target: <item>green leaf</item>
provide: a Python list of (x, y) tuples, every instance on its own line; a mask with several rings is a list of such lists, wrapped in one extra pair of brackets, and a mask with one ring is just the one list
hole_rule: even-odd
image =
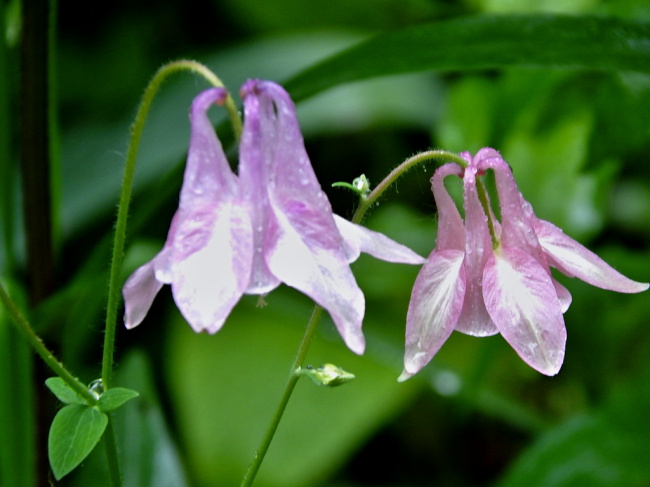
[(100, 396), (98, 403), (99, 409), (103, 412), (109, 412), (119, 407), (129, 400), (139, 396), (139, 392), (129, 389), (120, 387), (116, 387), (108, 390)]
[(650, 405), (650, 395), (647, 386), (650, 375), (650, 368), (646, 366), (646, 370), (638, 377), (621, 385), (604, 406), (595, 413), (580, 417), (574, 417), (550, 431), (531, 447), (515, 462), (497, 487), (514, 487), (518, 486), (537, 487), (552, 485), (556, 487), (605, 487), (617, 485), (647, 487), (650, 476), (647, 442), (650, 435), (650, 424), (647, 420), (647, 412)]
[(66, 404), (85, 404), (85, 400), (76, 393), (64, 380), (59, 377), (54, 377), (46, 379), (45, 383), (52, 393), (62, 402)]
[(337, 85), (384, 75), (432, 70), (447, 71), (461, 71), (519, 66), (536, 67), (563, 67), (638, 71), (646, 73), (650, 72), (650, 24), (613, 18), (588, 16), (540, 15), (514, 15), (510, 16), (481, 16), (443, 21), (415, 26), (377, 36), (313, 66), (285, 83), (294, 100), (298, 101)]
[(57, 414), (51, 426), (48, 441), (48, 453), (51, 467), (56, 479), (59, 480), (78, 466), (94, 448), (99, 441), (107, 425), (108, 417), (103, 413), (92, 407), (76, 404), (63, 407)]

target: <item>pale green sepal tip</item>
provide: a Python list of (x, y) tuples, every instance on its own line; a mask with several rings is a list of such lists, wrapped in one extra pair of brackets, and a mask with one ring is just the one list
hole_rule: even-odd
[(317, 368), (309, 366), (305, 368), (299, 368), (295, 371), (297, 375), (303, 375), (309, 377), (315, 384), (330, 387), (338, 386), (348, 382), (355, 378), (355, 375), (348, 372), (332, 364), (325, 364)]
[(404, 382), (412, 377), (414, 374), (411, 373), (404, 370), (400, 376), (398, 377), (397, 381), (401, 383), (402, 382)]

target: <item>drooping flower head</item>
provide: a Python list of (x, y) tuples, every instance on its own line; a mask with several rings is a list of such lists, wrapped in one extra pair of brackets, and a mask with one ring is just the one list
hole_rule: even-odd
[(143, 320), (155, 296), (163, 284), (171, 284), (174, 299), (180, 311), (195, 331), (217, 332), (243, 294), (267, 294), (282, 282), (303, 292), (327, 310), (348, 347), (356, 353), (363, 353), (365, 344), (361, 326), (366, 304), (349, 266), (362, 251), (391, 262), (419, 264), (425, 260), (409, 249), (380, 234), (351, 223), (333, 214), (331, 206), (316, 177), (306, 152), (293, 103), (285, 90), (273, 82), (250, 80), (241, 89), (245, 116), (240, 149), (239, 175), (233, 174), (207, 115), (208, 108), (214, 103), (222, 103), (227, 95), (224, 89), (214, 88), (201, 93), (194, 101), (190, 112), (191, 138), (180, 202), (163, 249), (153, 260), (136, 270), (124, 285), (125, 323), (128, 328), (136, 326)]
[[(563, 364), (566, 336), (563, 315), (572, 300), (569, 292), (551, 276), (550, 266), (569, 276), (578, 278), (600, 288), (627, 293), (646, 291), (649, 285), (628, 279), (554, 225), (536, 217), (530, 204), (524, 200), (516, 185), (511, 169), (495, 149), (484, 148), (472, 158), (467, 152), (460, 155), (467, 161), (467, 167), (452, 163), (439, 167), (432, 179), (432, 189), (438, 208), (439, 220), (436, 246), (419, 273), (414, 286), (407, 316), (405, 366), (400, 380), (406, 380), (427, 364), (454, 330), (476, 336), (486, 336), (500, 333), (526, 363), (545, 375), (555, 375)], [(488, 195), (476, 180), (489, 169), (494, 170), (501, 221), (497, 220), (491, 209)], [(444, 185), (444, 178), (453, 175), (463, 178), (464, 222)]]

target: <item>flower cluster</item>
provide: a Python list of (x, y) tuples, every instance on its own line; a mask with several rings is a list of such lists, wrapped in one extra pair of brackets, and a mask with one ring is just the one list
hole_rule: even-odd
[(364, 252), (390, 262), (421, 264), (425, 260), (407, 248), (376, 232), (371, 231), (334, 215), (329, 201), (319, 185), (306, 152), (293, 103), (287, 93), (275, 83), (250, 79), (240, 91), (244, 104), (244, 123), (239, 152), (238, 176), (233, 173), (207, 115), (210, 105), (223, 103), (227, 95), (225, 89), (215, 88), (204, 91), (195, 98), (190, 111), (191, 139), (178, 210), (174, 215), (164, 248), (149, 262), (137, 269), (124, 285), (125, 323), (129, 329), (142, 322), (158, 292), (164, 284), (170, 284), (177, 307), (195, 331), (217, 332), (243, 294), (266, 295), (282, 282), (301, 291), (327, 310), (348, 347), (356, 353), (363, 353), (365, 344), (361, 328), (365, 307), (364, 297), (348, 265)]
[[(536, 217), (530, 204), (524, 200), (516, 185), (511, 169), (495, 149), (483, 148), (473, 158), (467, 153), (460, 154), (467, 163), (465, 167), (452, 163), (441, 166), (432, 177), (432, 188), (439, 215), (436, 246), (419, 273), (413, 289), (407, 317), (406, 347), (403, 373), (399, 380), (408, 379), (428, 363), (454, 330), (476, 336), (488, 336), (500, 333), (526, 363), (543, 374), (554, 375), (559, 371), (564, 359), (566, 332), (563, 315), (571, 303), (571, 293), (552, 277), (550, 268), (554, 267), (567, 276), (576, 277), (594, 286), (623, 293), (634, 293), (646, 290), (649, 284), (632, 281), (615, 270), (596, 255), (566, 235), (557, 226)], [(477, 179), (490, 169), (494, 172), (501, 219), (500, 223), (492, 211), (487, 192)], [(452, 175), (463, 179), (464, 221), (443, 183), (445, 178)]]

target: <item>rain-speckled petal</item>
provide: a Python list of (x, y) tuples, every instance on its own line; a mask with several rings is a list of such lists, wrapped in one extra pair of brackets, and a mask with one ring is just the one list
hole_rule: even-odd
[(250, 294), (265, 294), (276, 288), (282, 281), (269, 270), (264, 253), (266, 236), (268, 232), (269, 220), (272, 216), (268, 192), (274, 177), (274, 164), (276, 149), (277, 128), (274, 122), (274, 109), (272, 101), (257, 95), (258, 80), (249, 80), (241, 87), (240, 94), (244, 102), (244, 123), (240, 145), (238, 173), (240, 179), (241, 193), (249, 208), (253, 231), (253, 259), (251, 279), (246, 292)]
[(416, 280), (413, 288), (407, 316), (404, 372), (399, 380), (404, 380), (415, 374), (427, 364), (453, 332), (462, 309), (465, 292), (465, 270), (463, 265), (464, 253), (459, 250), (451, 249), (441, 250), (435, 249), (424, 264)]
[(463, 306), (465, 295), (465, 231), (460, 214), (444, 185), (444, 180), (448, 175), (462, 176), (462, 169), (457, 164), (445, 164), (436, 170), (432, 179), (432, 189), (439, 213), (436, 246), (425, 262), (416, 279), (412, 292), (407, 315), (405, 355), (404, 360), (404, 371), (398, 380), (402, 381), (411, 377), (429, 362), (454, 330)]
[[(248, 213), (239, 204), (220, 205), (213, 219), (207, 223), (205, 231), (201, 231), (203, 246), (183, 258), (173, 258), (172, 269), (173, 276), (172, 289), (175, 301), (182, 314), (195, 331), (206, 331), (213, 333), (219, 330), (225, 320), (248, 286), (251, 271), (252, 235)], [(178, 234), (183, 235), (182, 222)], [(177, 240), (177, 245), (182, 245), (182, 240)], [(188, 226), (194, 223), (188, 221)]]
[[(242, 178), (263, 178), (269, 203), (257, 203), (269, 214), (263, 229), (263, 254), (268, 268), (273, 276), (306, 294), (327, 309), (347, 345), (357, 353), (362, 353), (365, 346), (361, 328), (365, 307), (363, 296), (350, 270), (342, 239), (333, 217), (331, 206), (316, 177), (306, 152), (295, 112), (295, 107), (285, 90), (275, 83), (254, 80), (246, 83), (242, 89), (246, 114), (244, 130), (252, 132), (250, 146), (242, 138), (242, 166), (239, 173)], [(250, 176), (244, 176), (243, 171), (249, 171)], [(252, 198), (258, 198), (259, 194), (253, 193)]]
[(526, 363), (543, 374), (554, 375), (559, 371), (563, 362), (566, 338), (566, 331), (560, 304), (554, 284), (545, 269), (533, 257), (518, 249), (504, 246), (490, 256), (484, 270), (483, 290), (486, 307), (500, 333)]
[(193, 101), (190, 111), (191, 134), (187, 160), (179, 201), (179, 211), (190, 211), (208, 205), (213, 205), (215, 200), (231, 198), (237, 194), (238, 190), (237, 178), (231, 169), (220, 142), (207, 115), (207, 110), (214, 104), (222, 104), (225, 100), (228, 92), (223, 88), (211, 88), (200, 93)]
[(180, 197), (179, 209), (175, 217), (175, 230), (172, 246), (171, 264), (172, 290), (177, 306), (195, 331), (217, 331), (248, 285), (252, 262), (252, 232), (249, 215), (240, 198), (238, 181), (231, 169), (206, 112), (211, 104), (224, 102), (226, 92), (221, 88), (213, 88), (203, 92), (195, 98), (190, 112), (191, 136), (185, 175)]
[(594, 253), (567, 235), (558, 227), (547, 221), (537, 219), (535, 227), (538, 238), (544, 252), (550, 260), (551, 265), (570, 277), (576, 277), (596, 287), (623, 293), (638, 293), (648, 289), (649, 284), (634, 281), (621, 274)]

